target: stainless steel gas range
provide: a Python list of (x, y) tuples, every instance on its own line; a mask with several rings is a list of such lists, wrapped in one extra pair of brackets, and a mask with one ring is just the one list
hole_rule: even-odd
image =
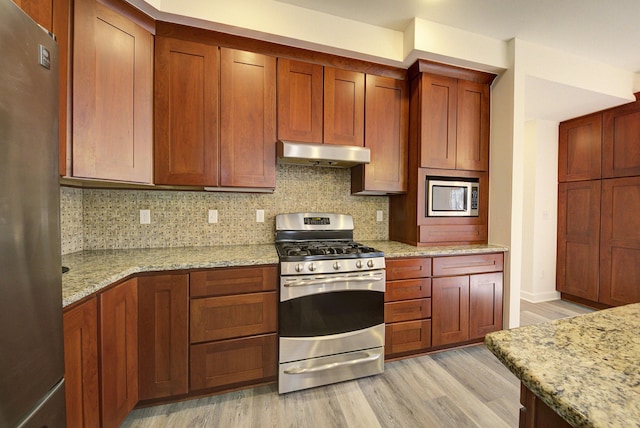
[(279, 371), (278, 384), (279, 394), (381, 373), (384, 369), (384, 316), (385, 260), (382, 252), (353, 241), (354, 220), (350, 215), (327, 213), (295, 213), (276, 215), (276, 245), (280, 261), (279, 342)]

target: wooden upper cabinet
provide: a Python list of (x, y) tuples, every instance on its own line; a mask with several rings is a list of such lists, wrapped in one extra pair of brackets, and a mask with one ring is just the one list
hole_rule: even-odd
[(221, 48), (221, 81), (220, 166), (221, 186), (271, 188), (275, 188), (276, 124), (276, 58), (269, 56), (225, 48)]
[(489, 88), (487, 84), (462, 80), (458, 80), (457, 85), (458, 90), (456, 139), (456, 169), (461, 170), (487, 171), (489, 162), (489, 138), (490, 116)]
[(53, 32), (53, 26), (54, 2), (57, 3), (57, 0), (14, 0), (14, 3), (17, 5), (36, 22), (51, 32)]
[(365, 86), (365, 77), (364, 73), (327, 67), (324, 68), (324, 143), (357, 146), (364, 146)]
[(408, 98), (405, 81), (380, 76), (366, 75), (366, 95), (365, 114), (366, 118), (365, 135), (365, 147), (370, 148), (371, 158), (371, 163), (352, 168), (352, 193), (373, 194), (402, 193), (407, 191), (408, 121)]
[(640, 145), (637, 138), (640, 134), (640, 102), (634, 102), (603, 112), (604, 127), (603, 138), (602, 178), (608, 178), (634, 176), (640, 176)]
[(420, 89), (415, 88), (412, 90), (421, 90), (420, 112), (417, 117), (421, 131), (421, 138), (419, 146), (420, 160), (420, 167), (448, 169), (456, 169), (456, 123), (458, 96), (457, 89), (457, 79), (444, 76), (440, 76), (423, 73), (419, 78)]
[(319, 65), (281, 58), (279, 58), (277, 67), (277, 97), (278, 119), (278, 139), (295, 141), (300, 142), (319, 143), (323, 142), (323, 67)]
[(600, 279), (599, 302), (611, 305), (622, 305), (640, 302), (640, 215), (640, 177), (636, 177), (602, 180), (601, 238), (600, 245)]
[[(153, 36), (149, 29), (142, 26), (143, 18), (134, 20), (94, 0), (75, 0), (74, 6), (73, 127), (73, 176), (87, 178), (150, 183), (152, 179), (152, 137), (153, 115), (152, 105), (153, 59)], [(148, 25), (153, 29), (153, 21)]]
[(556, 287), (558, 291), (593, 301), (598, 301), (599, 275), (599, 261), (601, 186), (601, 180), (590, 180), (587, 181), (560, 183), (558, 195), (558, 221), (557, 254)]
[(558, 178), (559, 182), (579, 181), (597, 179), (601, 178), (602, 140), (602, 112), (562, 122), (559, 126)]
[(219, 50), (217, 46), (157, 36), (156, 41), (154, 98), (155, 96), (155, 123), (154, 184), (219, 186), (218, 130), (219, 76)]

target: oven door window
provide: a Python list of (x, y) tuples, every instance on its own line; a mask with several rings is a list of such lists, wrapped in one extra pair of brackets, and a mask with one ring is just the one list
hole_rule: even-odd
[(315, 294), (280, 302), (279, 311), (279, 327), (281, 336), (290, 337), (307, 337), (322, 336), (343, 333), (367, 328), (384, 323), (384, 292), (364, 290), (334, 292)]

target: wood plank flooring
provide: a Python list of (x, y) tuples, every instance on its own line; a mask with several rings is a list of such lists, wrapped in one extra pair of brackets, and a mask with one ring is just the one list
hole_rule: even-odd
[[(208, 427), (257, 428), (270, 427), (313, 428), (438, 427), (518, 427), (520, 382), (482, 345), (478, 345), (415, 358), (385, 363), (385, 374), (342, 383), (279, 395), (275, 385), (250, 389), (178, 403), (133, 410), (121, 427), (151, 428), (178, 427)], [(533, 304), (522, 301), (521, 321), (523, 325), (589, 312), (587, 308), (561, 301)]]

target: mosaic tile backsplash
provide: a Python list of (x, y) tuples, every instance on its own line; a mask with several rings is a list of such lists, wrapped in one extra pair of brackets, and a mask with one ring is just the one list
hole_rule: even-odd
[[(307, 211), (344, 213), (353, 215), (355, 225), (354, 236), (355, 240), (388, 240), (388, 196), (350, 196), (351, 175), (349, 169), (319, 168), (294, 165), (277, 165), (276, 188), (274, 194), (258, 194), (137, 190), (113, 190), (61, 188), (62, 254), (85, 250), (255, 244), (274, 243), (275, 215), (281, 213)], [(151, 224), (141, 225), (139, 213), (140, 209), (149, 209), (151, 213)], [(208, 224), (208, 213), (210, 209), (218, 210), (218, 223)], [(264, 223), (256, 223), (256, 212), (263, 208), (265, 216)], [(376, 221), (376, 210), (383, 210), (383, 222)]]

